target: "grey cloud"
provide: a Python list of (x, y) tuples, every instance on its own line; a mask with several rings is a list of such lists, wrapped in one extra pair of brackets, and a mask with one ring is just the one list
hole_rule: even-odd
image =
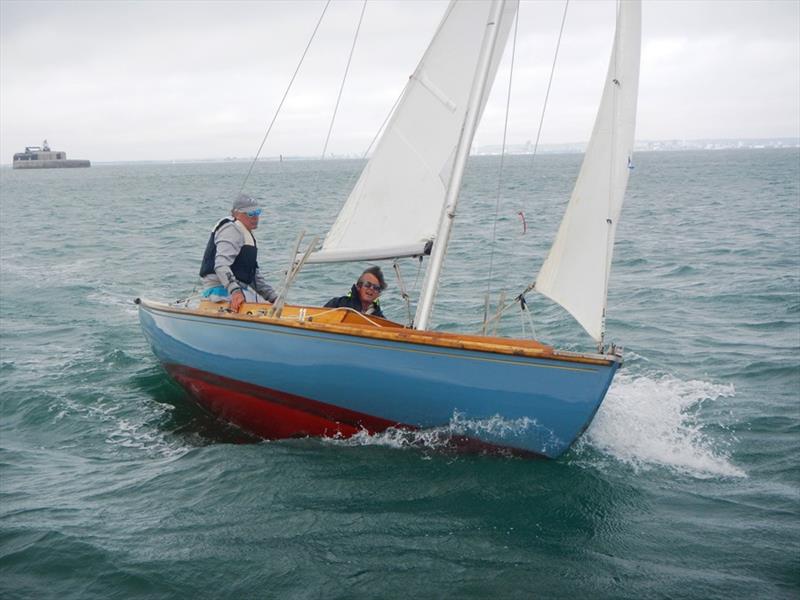
[[(45, 137), (72, 156), (106, 160), (197, 158), (253, 155), (321, 11), (324, 2), (22, 2), (0, 1), (0, 162), (7, 163), (14, 152)], [(638, 138), (800, 136), (800, 2), (662, 1), (645, 2), (640, 106)], [(446, 2), (369, 2), (329, 150), (336, 153), (360, 153), (365, 149), (428, 43)], [(605, 71), (613, 29), (614, 2), (572, 1), (543, 134), (543, 142), (582, 141), (588, 137)], [(334, 1), (264, 153), (313, 154), (320, 152), (362, 3)], [(511, 120), (511, 142), (519, 143), (534, 137), (564, 2), (522, 2)], [(506, 56), (476, 142), (495, 144), (501, 135), (508, 71)]]

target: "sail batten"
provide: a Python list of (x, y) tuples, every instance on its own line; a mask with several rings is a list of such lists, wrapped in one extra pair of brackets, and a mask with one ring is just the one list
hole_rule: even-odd
[(610, 63), (600, 105), (593, 130), (576, 183), (554, 242), (538, 274), (534, 289), (564, 307), (597, 342), (603, 339), (608, 282), (618, 219), (620, 214), (631, 165), (635, 129), (641, 40), (641, 6), (639, 0), (622, 0), (619, 5), (616, 30)]

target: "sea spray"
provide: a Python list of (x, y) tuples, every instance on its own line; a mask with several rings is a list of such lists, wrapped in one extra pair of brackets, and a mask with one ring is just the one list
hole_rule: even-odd
[(618, 375), (582, 442), (638, 470), (656, 467), (666, 467), (681, 473), (700, 478), (719, 477), (744, 477), (746, 472), (733, 464), (726, 448), (726, 440), (717, 439), (708, 433), (700, 415), (703, 402), (722, 401), (735, 395), (733, 384), (721, 384), (697, 380), (684, 381), (668, 375), (657, 376), (635, 375), (623, 372)]
[(448, 424), (444, 426), (419, 429), (389, 428), (381, 432), (373, 433), (363, 430), (348, 438), (334, 438), (334, 442), (356, 446), (361, 445), (368, 446), (373, 445), (397, 448), (413, 448), (438, 451), (467, 450), (491, 451), (499, 455), (513, 456), (513, 452), (500, 449), (495, 450), (488, 445), (472, 444), (468, 441), (478, 434), (487, 434), (500, 440), (524, 433), (533, 432), (543, 440), (546, 448), (548, 444), (558, 445), (558, 440), (551, 431), (538, 424), (536, 420), (526, 417), (515, 419), (506, 419), (497, 414), (483, 419), (468, 419), (462, 412), (455, 411)]

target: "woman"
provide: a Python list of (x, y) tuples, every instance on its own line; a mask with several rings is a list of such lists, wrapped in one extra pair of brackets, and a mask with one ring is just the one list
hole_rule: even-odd
[(384, 317), (378, 301), (379, 294), (388, 287), (379, 267), (375, 266), (365, 269), (347, 295), (331, 299), (323, 306), (334, 308), (345, 307), (353, 309), (363, 314)]

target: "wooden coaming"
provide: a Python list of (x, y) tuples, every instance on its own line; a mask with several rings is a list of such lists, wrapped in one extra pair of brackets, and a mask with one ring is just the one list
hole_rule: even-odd
[(618, 359), (614, 357), (606, 358), (600, 355), (594, 355), (560, 352), (553, 347), (534, 340), (524, 340), (456, 333), (414, 330), (383, 318), (362, 314), (348, 308), (328, 308), (292, 305), (285, 305), (280, 317), (269, 316), (270, 304), (243, 303), (238, 313), (229, 312), (227, 302), (202, 301), (196, 309), (150, 302), (142, 300), (142, 304), (149, 308), (172, 313), (239, 321), (252, 322), (345, 335), (430, 346), (573, 362), (606, 365)]

